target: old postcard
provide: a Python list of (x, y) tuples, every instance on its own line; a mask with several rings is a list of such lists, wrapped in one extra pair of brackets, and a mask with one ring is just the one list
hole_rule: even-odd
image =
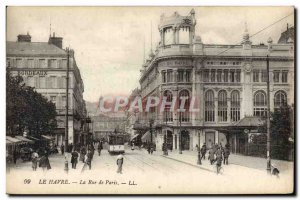
[(295, 147), (294, 134), (294, 104), (295, 40), (294, 7), (29, 7), (7, 6), (6, 49), (6, 193), (11, 194), (209, 194), (294, 194), (294, 151)]

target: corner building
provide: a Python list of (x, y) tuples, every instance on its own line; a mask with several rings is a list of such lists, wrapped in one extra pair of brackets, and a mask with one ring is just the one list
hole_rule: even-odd
[[(151, 96), (166, 96), (168, 101), (183, 96), (190, 98), (184, 108), (189, 109), (189, 102), (193, 96), (195, 100), (195, 104), (199, 111), (194, 113), (186, 112), (182, 113), (172, 112), (168, 106), (162, 114), (157, 108), (148, 113), (142, 113), (139, 118), (142, 123), (149, 127), (149, 122), (154, 120), (155, 136), (153, 142), (156, 143), (157, 148), (161, 149), (163, 142), (167, 141), (169, 149), (178, 150), (181, 141), (182, 150), (194, 150), (196, 145), (205, 143), (209, 148), (214, 143), (221, 143), (223, 147), (228, 141), (232, 152), (246, 154), (248, 141), (252, 133), (257, 131), (254, 127), (262, 124), (261, 118), (266, 115), (267, 107), (267, 55), (269, 55), (270, 65), (270, 93), (271, 111), (285, 104), (294, 105), (294, 47), (293, 40), (278, 44), (269, 37), (267, 45), (263, 44), (255, 45), (251, 42), (247, 28), (241, 38), (241, 44), (235, 45), (204, 44), (199, 36), (195, 35), (196, 18), (193, 9), (188, 16), (182, 16), (175, 12), (171, 17), (161, 16), (159, 28), (161, 38), (159, 44), (154, 53), (150, 52), (149, 57), (142, 67), (140, 81), (142, 99)], [(242, 130), (246, 129), (250, 123), (252, 127), (247, 135)], [(239, 132), (231, 132), (232, 128), (239, 127)]]
[[(6, 42), (7, 45), (6, 50), (6, 60), (7, 70), (9, 71), (14, 75), (19, 75), (23, 77), (24, 83), (28, 86), (34, 87), (37, 92), (40, 93), (54, 103), (56, 107), (57, 115), (56, 119), (58, 126), (54, 132), (56, 139), (56, 144), (60, 145), (64, 142), (65, 128), (66, 98), (66, 87), (67, 65), (67, 51), (62, 48), (63, 38), (55, 36), (55, 33), (49, 36), (48, 42), (31, 42), (31, 37), (27, 32), (27, 35), (18, 35), (18, 40)], [(69, 67), (69, 120), (68, 138), (69, 144), (71, 143), (75, 144), (84, 142), (87, 134), (84, 130), (84, 124), (86, 116), (86, 112), (85, 103), (83, 99), (84, 86), (78, 66), (77, 66), (73, 50), (70, 50)]]

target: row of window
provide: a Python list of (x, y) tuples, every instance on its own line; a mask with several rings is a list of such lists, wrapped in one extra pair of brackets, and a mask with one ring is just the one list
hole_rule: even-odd
[[(254, 116), (266, 116), (267, 108), (267, 102), (266, 95), (264, 91), (257, 91), (254, 96)], [(206, 92), (205, 97), (205, 121), (210, 122), (215, 122), (215, 107), (214, 94), (211, 90)], [(228, 112), (227, 95), (226, 91), (220, 91), (218, 95), (218, 121), (223, 122), (227, 122)], [(234, 91), (231, 93), (230, 120), (232, 121), (236, 121), (240, 120), (240, 95), (238, 91)], [(283, 91), (277, 91), (274, 96), (274, 105), (275, 109), (283, 106), (287, 105), (287, 94)]]
[[(66, 88), (66, 76), (59, 77), (53, 76), (45, 77), (47, 76), (26, 76), (28, 77), (23, 77), (24, 81), (24, 83), (28, 86), (34, 87), (38, 89), (53, 89)], [(72, 88), (72, 80), (70, 76), (69, 79), (69, 88)]]
[(226, 69), (205, 69), (203, 73), (203, 81), (206, 82), (240, 82), (241, 80), (241, 70), (239, 69), (230, 69), (232, 70)]
[[(218, 97), (218, 102), (217, 100), (218, 106), (218, 112), (217, 110), (218, 121), (223, 122), (227, 122), (228, 120), (228, 107), (227, 96), (227, 92), (223, 90), (219, 92)], [(206, 92), (205, 97), (205, 121), (210, 122), (214, 122), (215, 120), (215, 110), (214, 91), (210, 90)], [(231, 93), (230, 116), (230, 121), (236, 121), (240, 120), (240, 95), (238, 91), (234, 91)]]
[[(55, 104), (57, 110), (58, 109), (65, 109), (66, 105), (66, 96), (54, 95), (50, 95), (49, 100), (53, 103)], [(72, 100), (71, 102), (71, 98), (69, 98), (69, 108), (72, 107), (71, 104)]]
[(208, 65), (228, 65), (228, 64), (232, 65), (230, 64), (235, 65), (239, 65), (242, 63), (240, 62), (231, 62), (233, 63), (229, 62), (223, 62), (225, 61), (221, 62), (223, 61), (219, 62), (217, 62), (209, 61), (205, 63)]
[[(219, 122), (227, 122), (229, 117), (231, 121), (236, 121), (240, 120), (240, 109), (241, 105), (240, 100), (240, 95), (239, 91), (235, 91), (231, 92), (230, 97), (230, 109), (229, 109), (227, 98), (227, 93), (224, 89), (218, 93), (218, 98), (217, 102), (218, 106), (217, 115)], [(205, 93), (205, 118), (204, 116), (206, 122), (215, 122), (215, 102), (214, 93), (211, 89)], [(267, 108), (267, 104), (266, 95), (264, 91), (257, 91), (254, 96), (254, 116), (266, 116)], [(179, 94), (179, 105), (181, 105), (181, 96), (188, 97), (186, 101), (184, 106), (185, 112), (179, 112), (179, 120), (182, 122), (190, 122), (189, 109), (190, 104), (189, 93), (187, 90), (182, 90)], [(274, 105), (275, 109), (283, 106), (287, 105), (287, 94), (283, 91), (277, 91), (274, 96)], [(170, 109), (170, 106), (166, 106), (164, 114), (164, 122), (173, 122), (173, 113)], [(164, 92), (164, 96), (167, 97), (167, 102), (172, 102), (173, 96), (171, 91), (167, 90)]]
[(162, 73), (162, 81), (163, 83), (172, 82), (190, 82), (191, 80), (191, 70), (177, 70), (177, 74), (174, 75), (174, 72), (176, 71), (170, 70), (164, 70), (160, 73)]
[[(283, 83), (287, 83), (288, 81), (288, 71), (273, 70), (273, 82), (277, 83), (281, 82)], [(265, 70), (259, 71), (261, 70), (253, 70), (253, 82), (267, 82), (268, 75), (267, 77), (267, 71)]]
[(26, 68), (54, 68), (52, 69), (59, 68), (66, 68), (67, 66), (67, 59), (41, 59), (27, 58), (29, 59), (21, 58), (7, 58), (7, 67)]

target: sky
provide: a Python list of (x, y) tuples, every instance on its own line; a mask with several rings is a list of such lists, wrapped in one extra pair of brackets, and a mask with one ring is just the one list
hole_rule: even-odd
[[(28, 31), (32, 38), (32, 42), (47, 42), (50, 34), (50, 22), (51, 24), (51, 32), (55, 32), (55, 36), (63, 37), (63, 47), (69, 47), (74, 49), (76, 62), (81, 72), (85, 90), (83, 96), (86, 101), (97, 102), (100, 96), (113, 95), (129, 95), (134, 88), (139, 87), (140, 70), (142, 66), (144, 58), (144, 49), (148, 56), (151, 48), (151, 31), (152, 33), (152, 45), (154, 50), (160, 39), (158, 28), (161, 13), (167, 16), (171, 15), (176, 11), (181, 15), (188, 15), (191, 9), (195, 9), (197, 22), (196, 29), (196, 35), (200, 36), (203, 42), (207, 44), (236, 44), (241, 42), (245, 27), (245, 22), (247, 22), (248, 32), (252, 35), (282, 18), (294, 12), (292, 7), (176, 7), (171, 7), (8, 7), (7, 12), (7, 41), (17, 41), (17, 34), (26, 34)], [(287, 23), (294, 25), (294, 16), (292, 15), (251, 38), (253, 44), (266, 43), (270, 36), (275, 43), (279, 38), (281, 33), (286, 29)]]

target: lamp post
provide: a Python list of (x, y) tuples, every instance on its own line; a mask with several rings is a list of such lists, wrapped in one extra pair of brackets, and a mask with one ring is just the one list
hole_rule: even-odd
[(197, 163), (198, 165), (202, 165), (201, 159), (200, 148), (200, 132), (198, 132), (198, 147), (197, 152), (198, 150), (198, 158)]
[(154, 120), (152, 119), (151, 118), (149, 122), (150, 124), (150, 133), (151, 139), (150, 137), (151, 145), (152, 147), (153, 143), (153, 139), (152, 126)]
[(179, 132), (179, 139), (178, 137), (179, 141), (179, 154), (182, 154), (182, 149), (181, 138), (182, 140), (181, 135), (181, 113), (179, 113), (179, 123), (180, 127)]
[(267, 63), (267, 171), (270, 175), (271, 173), (271, 157), (270, 153), (271, 149), (270, 140), (271, 142), (270, 129), (270, 88), (269, 71), (269, 56), (268, 54), (266, 59)]
[(67, 158), (68, 144), (68, 110), (69, 104), (68, 106), (69, 100), (68, 101), (69, 95), (68, 96), (69, 85), (69, 68), (70, 60), (69, 62), (70, 56), (69, 48), (67, 48), (67, 63), (66, 80), (66, 97), (65, 110), (66, 108), (65, 115), (65, 143), (64, 147), (65, 157), (65, 167), (64, 169), (67, 174), (68, 172), (68, 162)]
[[(168, 140), (167, 142), (168, 136), (168, 131), (166, 130), (164, 143), (163, 147), (164, 145), (163, 153), (164, 155), (168, 155), (168, 145), (167, 147), (168, 143)], [(167, 126), (167, 117), (166, 119), (166, 128)]]

